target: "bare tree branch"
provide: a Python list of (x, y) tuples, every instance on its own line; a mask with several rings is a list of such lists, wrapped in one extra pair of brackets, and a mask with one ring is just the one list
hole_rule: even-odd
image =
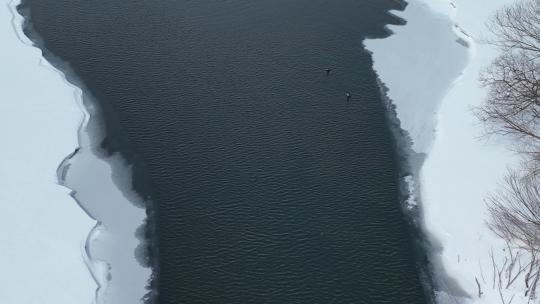
[(540, 150), (540, 0), (529, 0), (518, 2), (497, 12), (487, 25), (494, 38), (488, 42), (500, 48), (501, 55), (493, 61), (491, 65), (482, 72), (480, 79), (481, 84), (489, 89), (488, 97), (485, 104), (476, 111), (477, 116), (485, 123), (487, 134), (499, 134), (519, 139), (520, 144), (517, 150), (526, 154), (533, 153), (537, 155)]
[(516, 243), (520, 247), (528, 250), (531, 247), (538, 250), (540, 247), (540, 178), (536, 175), (525, 175), (514, 172), (510, 172), (505, 179), (504, 183), (496, 193), (487, 198), (488, 210), (490, 215), (489, 228), (497, 235), (508, 242)]

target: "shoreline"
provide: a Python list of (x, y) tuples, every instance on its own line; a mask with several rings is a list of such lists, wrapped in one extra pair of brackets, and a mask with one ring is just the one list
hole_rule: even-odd
[[(436, 117), (432, 114), (437, 111), (440, 103), (432, 100), (440, 100), (459, 76), (468, 59), (464, 45), (455, 43), (455, 33), (452, 21), (431, 11), (419, 1), (410, 1), (404, 11), (393, 11), (392, 13), (405, 20), (406, 24), (402, 26), (388, 26), (393, 35), (384, 39), (372, 39), (364, 41), (365, 48), (371, 52), (383, 99), (388, 104), (387, 108), (394, 112), (397, 121), (395, 125), (398, 148), (405, 151), (405, 166), (409, 169), (403, 175), (404, 192), (410, 194), (404, 207), (406, 216), (411, 217), (417, 227), (423, 250), (429, 261), (426, 266), (431, 285), (432, 300), (438, 304), (437, 295), (442, 289), (447, 294), (463, 295), (464, 291), (460, 287), (444, 270), (434, 251), (436, 241), (424, 227), (424, 205), (422, 201), (423, 185), (420, 180), (422, 167), (428, 156), (435, 137)], [(430, 91), (424, 88), (426, 83), (430, 83)], [(400, 56), (396, 56), (396, 49), (400, 49)], [(452, 67), (440, 72), (447, 65)], [(432, 73), (435, 69), (439, 68), (438, 73)]]
[(37, 302), (75, 303), (86, 299), (89, 303), (93, 298), (95, 284), (84, 263), (84, 253), (80, 251), (87, 233), (96, 224), (74, 202), (69, 195), (70, 190), (59, 184), (55, 174), (62, 159), (77, 146), (77, 129), (82, 115), (73, 100), (79, 89), (64, 79), (63, 75), (41, 56), (41, 51), (27, 38), (22, 29), (24, 18), (16, 12), (17, 0), (6, 1), (4, 8), (0, 13), (0, 21), (6, 23), (0, 33), (6, 55), (0, 79), (5, 86), (1, 93), (6, 102), (2, 103), (2, 129), (6, 130), (4, 138), (4, 148), (0, 153), (4, 162), (4, 182), (5, 190), (0, 196), (5, 203), (1, 209), (5, 219), (2, 223), (2, 239), (4, 243), (2, 270), (10, 275), (0, 286), (4, 304), (31, 303)]
[(435, 278), (433, 274), (433, 264), (428, 251), (429, 247), (429, 240), (425, 232), (422, 222), (422, 214), (419, 202), (416, 200), (420, 195), (418, 185), (418, 180), (419, 168), (417, 164), (422, 163), (424, 158), (422, 154), (415, 152), (412, 148), (413, 143), (408, 132), (402, 129), (396, 108), (391, 99), (387, 95), (388, 89), (377, 74), (377, 81), (381, 91), (380, 97), (386, 109), (387, 115), (387, 120), (395, 147), (399, 176), (397, 182), (399, 186), (399, 205), (411, 231), (414, 242), (415, 255), (418, 266), (418, 273), (423, 286), (424, 286), (427, 303), (436, 304), (435, 295)]
[[(87, 290), (94, 294), (92, 303), (103, 304), (113, 303), (123, 304), (142, 303), (151, 291), (149, 287), (152, 273), (145, 261), (146, 239), (140, 235), (141, 227), (145, 227), (147, 222), (145, 204), (132, 189), (131, 182), (130, 169), (120, 155), (105, 155), (99, 146), (103, 137), (100, 128), (100, 120), (98, 105), (85, 92), (84, 87), (66, 64), (44, 48), (39, 38), (28, 23), (27, 16), (16, 11), (18, 3), (13, 0), (10, 4), (14, 20), (19, 21), (21, 29), (17, 36), (24, 37), (27, 42), (22, 42), (41, 51), (40, 63), (46, 62), (52, 71), (63, 78), (63, 82), (72, 92), (71, 104), (78, 110), (79, 121), (76, 126), (76, 142), (71, 153), (67, 153), (56, 169), (57, 184), (70, 190), (68, 196), (86, 216), (94, 222), (93, 227), (85, 232), (86, 240), (77, 248), (81, 257), (80, 262), (86, 267), (87, 275), (91, 275), (96, 286)], [(30, 32), (30, 37), (25, 34), (22, 30)]]
[(81, 107), (86, 113), (86, 118), (79, 132), (79, 140), (80, 146), (76, 152), (65, 160), (61, 167), (68, 168), (63, 182), (68, 188), (73, 189), (71, 196), (91, 217), (97, 220), (97, 224), (89, 233), (85, 248), (88, 258), (88, 266), (98, 284), (97, 295), (97, 303), (142, 303), (147, 295), (152, 272), (145, 263), (146, 255), (142, 249), (146, 241), (138, 235), (138, 231), (141, 227), (145, 227), (146, 219), (144, 204), (133, 191), (128, 190), (131, 186), (131, 170), (120, 155), (104, 156), (97, 145), (101, 142), (97, 124), (93, 119), (99, 119), (99, 114), (86, 112), (92, 105), (86, 107), (80, 102)]
[[(410, 11), (420, 7), (428, 9), (435, 20), (444, 20), (448, 23), (445, 36), (441, 31), (432, 31), (432, 36), (428, 35), (432, 28), (409, 26), (401, 27), (389, 26), (396, 33), (387, 39), (366, 41), (367, 48), (373, 53), (375, 69), (381, 80), (389, 89), (388, 96), (395, 106), (404, 130), (412, 136), (414, 151), (424, 154), (425, 158), (418, 168), (419, 172), (414, 178), (418, 187), (420, 211), (423, 229), (431, 245), (430, 253), (436, 285), (437, 303), (500, 303), (501, 297), (508, 301), (512, 298), (514, 303), (528, 303), (523, 296), (524, 287), (517, 282), (509, 288), (499, 291), (495, 283), (491, 287), (491, 266), (504, 263), (506, 244), (494, 236), (485, 223), (487, 219), (484, 197), (496, 189), (508, 166), (516, 163), (516, 158), (500, 140), (482, 140), (482, 127), (471, 112), (473, 108), (483, 103), (486, 97), (486, 88), (479, 88), (478, 73), (498, 54), (496, 49), (482, 42), (486, 34), (484, 24), (491, 15), (505, 4), (511, 4), (515, 0), (498, 0), (486, 7), (478, 3), (442, 0), (434, 1), (410, 0), (406, 11), (395, 13), (411, 23), (418, 23), (420, 18), (426, 18), (427, 14), (415, 14)], [(442, 43), (452, 43), (466, 49), (463, 66), (450, 63), (456, 51), (444, 51), (440, 67), (428, 61)], [(448, 73), (454, 70), (438, 88), (439, 92), (427, 98), (425, 91), (434, 91), (433, 77), (440, 81), (440, 73)], [(391, 60), (397, 46), (400, 50), (402, 62)], [(416, 76), (412, 79), (405, 77), (414, 71)], [(421, 78), (424, 73), (431, 74), (433, 78)], [(421, 58), (414, 62), (414, 55)], [(398, 75), (404, 70), (404, 75)]]

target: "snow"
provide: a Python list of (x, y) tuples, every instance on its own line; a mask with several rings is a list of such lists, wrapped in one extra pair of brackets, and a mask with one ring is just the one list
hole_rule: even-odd
[[(0, 153), (2, 190), (0, 194), (1, 205), (0, 238), (2, 249), (0, 253), (0, 286), (1, 302), (6, 304), (81, 303), (127, 304), (141, 303), (152, 271), (139, 263), (141, 252), (140, 229), (146, 218), (144, 204), (131, 189), (131, 171), (119, 155), (104, 157), (96, 147), (100, 139), (97, 124), (88, 124), (88, 120), (95, 121), (98, 113), (91, 103), (82, 105), (82, 91), (68, 82), (64, 75), (43, 58), (42, 54), (22, 32), (22, 18), (15, 10), (17, 3), (2, 0), (4, 5), (0, 12), (0, 38), (2, 42), (0, 80), (1, 85), (0, 96), (0, 128), (3, 132)], [(72, 155), (79, 146), (78, 153)]]
[(1, 302), (6, 304), (81, 303), (92, 303), (96, 285), (84, 262), (81, 249), (89, 232), (96, 223), (84, 213), (69, 195), (70, 190), (57, 184), (56, 169), (63, 159), (77, 147), (77, 130), (82, 118), (82, 114), (74, 101), (74, 96), (80, 92), (69, 84), (42, 58), (40, 50), (32, 46), (21, 31), (21, 19), (14, 9), (14, 3), (2, 0), (3, 4), (0, 14), (1, 67), (0, 74), (0, 129), (2, 133), (2, 146), (0, 153), (2, 190), (0, 194), (0, 213), (2, 217), (0, 224), (0, 239), (2, 246), (0, 253), (0, 288)]
[[(503, 287), (500, 294), (498, 287), (493, 287), (493, 266), (491, 251), (496, 263), (501, 266), (506, 255), (505, 244), (487, 228), (486, 195), (495, 190), (509, 167), (516, 166), (519, 160), (508, 148), (509, 143), (495, 138), (489, 140), (482, 137), (482, 128), (471, 109), (482, 104), (486, 97), (486, 89), (479, 86), (478, 79), (480, 70), (489, 64), (498, 53), (494, 47), (483, 42), (489, 35), (484, 24), (497, 9), (515, 0), (457, 0), (452, 2), (445, 0), (410, 0), (406, 11), (395, 13), (408, 21), (407, 26), (391, 28), (396, 34), (386, 39), (365, 41), (366, 47), (373, 52), (374, 66), (381, 80), (389, 89), (388, 95), (396, 105), (398, 116), (404, 129), (409, 131), (414, 142), (413, 148), (418, 152), (428, 153), (420, 172), (421, 199), (426, 233), (433, 238), (434, 247), (433, 258), (439, 290), (437, 294), (439, 303), (503, 303), (500, 297), (515, 304), (525, 303), (523, 278), (519, 279), (507, 289)], [(478, 297), (477, 278), (483, 294)], [(400, 49), (399, 56), (395, 50)]]

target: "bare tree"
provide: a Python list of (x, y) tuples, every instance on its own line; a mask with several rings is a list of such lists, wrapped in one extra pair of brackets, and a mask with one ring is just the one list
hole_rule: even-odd
[(514, 172), (510, 172), (507, 176), (501, 188), (487, 199), (490, 218), (488, 225), (493, 232), (501, 238), (522, 248), (531, 248), (540, 249), (540, 179), (538, 175), (522, 174)]
[(537, 158), (540, 145), (540, 0), (525, 0), (504, 8), (496, 13), (487, 25), (494, 38), (488, 42), (498, 47), (501, 53), (488, 68), (483, 71), (480, 78), (481, 84), (490, 90), (486, 102), (477, 112), (478, 116), (485, 124), (489, 133), (515, 136), (520, 140), (519, 152), (530, 154)]
[(487, 24), (488, 28), (495, 36), (489, 41), (502, 49), (503, 52), (515, 50), (530, 51), (536, 53), (540, 53), (540, 1), (536, 0), (522, 0), (511, 5), (507, 6), (496, 12), (496, 13)]
[[(508, 289), (518, 278), (522, 277), (526, 286), (525, 295), (531, 299), (536, 299), (536, 291), (540, 278), (540, 263), (539, 259), (540, 245), (540, 176), (524, 173), (510, 172), (505, 179), (498, 192), (492, 195), (487, 199), (490, 218), (488, 225), (491, 230), (505, 241), (507, 245), (507, 256), (503, 265), (499, 267), (496, 263), (492, 252), (491, 255), (494, 271), (493, 285), (498, 287), (502, 303), (506, 303), (502, 293), (503, 288)], [(522, 252), (526, 252), (528, 262), (523, 265), (522, 261)], [(498, 284), (495, 283), (495, 273), (498, 278)], [(506, 281), (503, 285), (503, 274)]]
[(482, 85), (488, 88), (488, 95), (485, 104), (477, 110), (477, 115), (486, 127), (487, 133), (508, 136), (516, 140), (513, 149), (524, 156), (523, 168), (521, 172), (511, 171), (506, 177), (499, 190), (487, 199), (490, 218), (488, 224), (491, 230), (507, 243), (506, 256), (502, 265), (497, 265), (492, 250), (491, 255), (493, 266), (493, 287), (498, 289), (502, 304), (512, 303), (513, 296), (508, 300), (502, 291), (509, 288), (517, 280), (523, 279), (526, 289), (523, 293), (530, 301), (536, 299), (536, 290), (540, 280), (540, 57), (540, 0), (522, 0), (498, 11), (488, 23), (488, 27), (494, 37), (488, 42), (500, 49), (500, 55), (482, 73), (480, 79)]

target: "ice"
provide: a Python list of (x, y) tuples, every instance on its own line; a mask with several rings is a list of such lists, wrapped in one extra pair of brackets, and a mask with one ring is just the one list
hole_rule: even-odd
[[(97, 118), (101, 116), (98, 110), (92, 107), (91, 100), (83, 110), (89, 111), (79, 134), (79, 140), (80, 148), (76, 154), (65, 161), (63, 167), (67, 169), (64, 175), (66, 186), (74, 190), (73, 196), (86, 212), (100, 223), (93, 230), (88, 239), (85, 249), (89, 256), (88, 265), (99, 286), (97, 297), (97, 303), (109, 304), (129, 304), (140, 303), (149, 290), (147, 290), (152, 271), (148, 266), (140, 263), (145, 258), (136, 256), (138, 247), (142, 246), (143, 236), (137, 236), (138, 228), (144, 229), (146, 219), (145, 202), (132, 190), (131, 169), (119, 154), (108, 156), (100, 150), (99, 146), (102, 136), (99, 128), (100, 124)], [(86, 100), (92, 99), (86, 96)]]
[[(100, 137), (97, 120), (100, 115), (88, 97), (83, 107), (81, 90), (67, 81), (65, 75), (44, 59), (41, 52), (22, 32), (22, 18), (15, 10), (17, 3), (2, 0), (4, 5), (0, 12), (0, 39), (2, 43), (0, 79), (0, 126), (3, 140), (0, 152), (2, 190), (0, 194), (1, 207), (0, 236), (2, 247), (0, 254), (0, 302), (8, 304), (79, 303), (127, 304), (142, 303), (151, 275), (151, 269), (141, 264), (139, 255), (144, 253), (140, 232), (144, 227), (146, 217), (145, 204), (131, 188), (131, 170), (119, 155), (105, 156), (98, 148)], [(69, 81), (75, 81), (70, 73)], [(55, 66), (63, 65), (55, 61)]]
[(393, 26), (389, 27), (396, 34), (384, 39), (366, 40), (365, 44), (368, 49), (374, 52), (373, 56), (375, 69), (383, 82), (389, 89), (388, 96), (396, 104), (399, 118), (403, 128), (409, 132), (414, 141), (414, 151), (423, 153), (428, 152), (435, 133), (435, 113), (438, 109), (440, 102), (449, 89), (453, 81), (459, 76), (467, 62), (467, 48), (456, 42), (456, 36), (453, 22), (443, 14), (434, 14), (428, 6), (418, 1), (411, 1), (404, 12), (396, 13), (407, 21), (407, 26)]

